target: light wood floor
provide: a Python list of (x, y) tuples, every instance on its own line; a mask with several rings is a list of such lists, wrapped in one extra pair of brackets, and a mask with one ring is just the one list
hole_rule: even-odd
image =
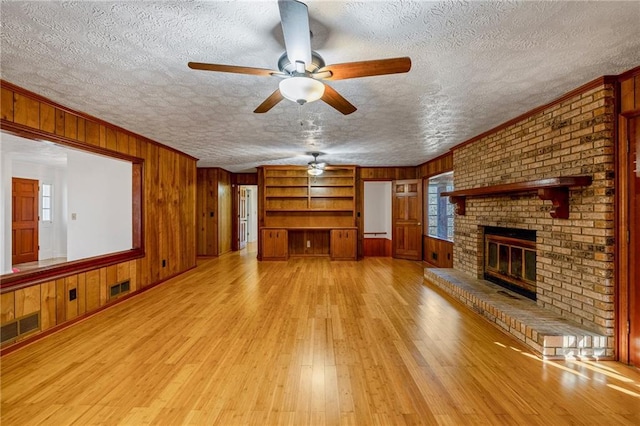
[(202, 261), (196, 269), (91, 318), (4, 357), (1, 368), (2, 425), (43, 424), (153, 424), (354, 425), (431, 424), (640, 425), (640, 376), (639, 371), (614, 362), (544, 362), (530, 355), (522, 346), (422, 280), (422, 264), (385, 258), (370, 258), (360, 262), (331, 262), (327, 259), (294, 259), (287, 262), (256, 262), (254, 253), (233, 254)]

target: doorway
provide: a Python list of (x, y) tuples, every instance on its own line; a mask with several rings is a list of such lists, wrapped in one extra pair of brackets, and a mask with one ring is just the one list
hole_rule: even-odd
[(258, 189), (257, 185), (240, 185), (238, 192), (238, 249), (241, 250), (255, 245), (257, 240), (258, 228)]
[(364, 181), (364, 210), (363, 253), (364, 257), (391, 257), (392, 253), (392, 181)]
[(13, 177), (12, 183), (12, 265), (17, 265), (30, 262), (37, 262), (39, 258), (38, 232), (39, 222), (38, 206), (39, 180), (20, 178)]

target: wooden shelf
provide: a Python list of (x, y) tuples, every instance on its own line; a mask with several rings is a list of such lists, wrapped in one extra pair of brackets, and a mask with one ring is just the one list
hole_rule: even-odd
[(446, 196), (450, 197), (450, 202), (454, 204), (456, 214), (465, 215), (467, 197), (474, 197), (534, 192), (536, 192), (541, 200), (552, 200), (552, 208), (550, 214), (552, 218), (567, 219), (569, 216), (569, 188), (587, 186), (591, 185), (592, 181), (592, 176), (570, 176), (566, 177), (557, 177), (524, 182), (498, 185), (446, 192), (441, 193), (441, 196)]

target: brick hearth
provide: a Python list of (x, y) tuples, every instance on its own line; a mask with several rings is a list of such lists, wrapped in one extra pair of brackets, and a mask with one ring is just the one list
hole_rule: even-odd
[(439, 287), (527, 346), (539, 355), (548, 358), (582, 357), (604, 359), (613, 357), (612, 342), (608, 342), (606, 336), (588, 330), (540, 306), (535, 302), (488, 281), (473, 278), (462, 272), (451, 269), (442, 269), (426, 268), (424, 272), (425, 279)]

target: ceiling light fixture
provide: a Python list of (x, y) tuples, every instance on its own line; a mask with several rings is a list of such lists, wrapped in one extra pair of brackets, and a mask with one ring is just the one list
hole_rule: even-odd
[(316, 101), (322, 98), (325, 88), (324, 84), (319, 81), (309, 77), (301, 76), (295, 76), (282, 80), (279, 84), (279, 88), (281, 93), (285, 98), (303, 105), (306, 103)]
[(323, 169), (317, 168), (308, 168), (307, 173), (312, 176), (318, 176), (323, 174)]

